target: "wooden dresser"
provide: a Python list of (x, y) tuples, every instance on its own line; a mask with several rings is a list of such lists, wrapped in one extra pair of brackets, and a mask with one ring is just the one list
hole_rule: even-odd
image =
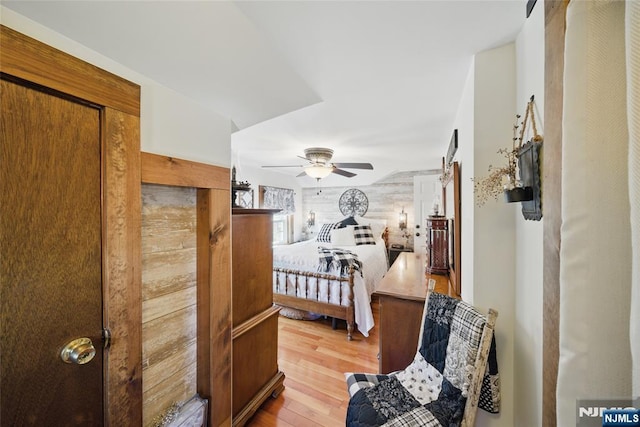
[(427, 291), (427, 281), (430, 277), (436, 280), (435, 292), (449, 294), (449, 285), (447, 277), (425, 274), (426, 260), (426, 253), (401, 252), (398, 257), (382, 280), (374, 293), (379, 299), (379, 373), (387, 373), (406, 368), (412, 361), (416, 353), (423, 309)]
[(233, 209), (232, 222), (232, 402), (233, 426), (243, 426), (265, 400), (270, 396), (277, 396), (284, 388), (284, 374), (279, 370), (277, 361), (278, 339), (278, 308), (273, 305), (272, 284), (272, 214), (278, 210), (262, 209)]

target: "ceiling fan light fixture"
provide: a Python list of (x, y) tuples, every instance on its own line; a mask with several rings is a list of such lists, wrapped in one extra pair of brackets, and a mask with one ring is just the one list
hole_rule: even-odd
[(314, 164), (316, 165), (309, 165), (304, 168), (306, 174), (311, 177), (317, 179), (321, 179), (326, 177), (332, 173), (333, 167), (331, 166), (320, 165)]

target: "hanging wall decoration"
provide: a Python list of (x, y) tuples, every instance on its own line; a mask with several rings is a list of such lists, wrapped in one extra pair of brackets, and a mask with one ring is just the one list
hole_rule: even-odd
[[(534, 96), (531, 96), (526, 108), (524, 119), (519, 123), (521, 116), (516, 114), (516, 122), (513, 128), (512, 149), (501, 149), (497, 152), (506, 156), (507, 164), (501, 167), (489, 166), (489, 176), (474, 181), (474, 188), (477, 203), (480, 207), (491, 198), (497, 199), (499, 195), (504, 194), (505, 202), (522, 202), (522, 212), (525, 219), (530, 220), (540, 220), (542, 217), (540, 163), (541, 159), (540, 152), (542, 145), (542, 136), (538, 134), (535, 120), (534, 101)], [(523, 140), (529, 125), (531, 125), (533, 133), (531, 140), (523, 144)]]
[(340, 212), (345, 216), (364, 216), (368, 209), (368, 199), (363, 191), (356, 189), (348, 189), (340, 196), (339, 205)]
[[(532, 96), (527, 106), (527, 111), (523, 123), (523, 127), (519, 138), (518, 161), (519, 179), (523, 188), (531, 188), (531, 197), (522, 201), (522, 214), (525, 219), (539, 221), (542, 217), (541, 188), (542, 187), (540, 166), (541, 158), (541, 152), (543, 140), (542, 136), (538, 134), (535, 120), (534, 107), (534, 96)], [(523, 137), (525, 133), (527, 124), (527, 118), (529, 118), (533, 132), (532, 138), (524, 144), (522, 144)]]

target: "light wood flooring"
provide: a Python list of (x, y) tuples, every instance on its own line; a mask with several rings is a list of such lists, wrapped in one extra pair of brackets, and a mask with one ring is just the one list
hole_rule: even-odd
[[(346, 340), (346, 328), (343, 321), (339, 321), (337, 330), (332, 329), (330, 320), (305, 321), (293, 320), (279, 316), (279, 367), (285, 374), (285, 390), (275, 399), (269, 398), (256, 413), (247, 425), (252, 427), (271, 426), (291, 426), (295, 427), (314, 426), (341, 426), (345, 424), (346, 411), (349, 398), (343, 372), (378, 372), (378, 329), (375, 325), (367, 339), (359, 333), (354, 333), (354, 340), (350, 342)], [(378, 323), (378, 302), (374, 299), (372, 309), (376, 326)]]
[[(346, 326), (343, 320), (338, 322), (338, 329), (332, 330), (330, 320), (302, 321), (279, 317), (278, 355), (279, 367), (285, 374), (285, 390), (275, 399), (269, 398), (246, 425), (252, 427), (292, 426), (297, 427), (317, 426), (332, 427), (345, 425), (346, 413), (349, 398), (343, 372), (357, 372), (378, 373), (379, 332), (379, 304), (376, 296), (372, 296), (372, 309), (375, 325), (367, 339), (358, 332), (354, 333), (354, 340), (350, 342), (346, 340)], [(427, 279), (432, 278), (436, 280), (435, 291), (453, 296), (453, 290), (446, 276), (436, 275), (427, 275)]]

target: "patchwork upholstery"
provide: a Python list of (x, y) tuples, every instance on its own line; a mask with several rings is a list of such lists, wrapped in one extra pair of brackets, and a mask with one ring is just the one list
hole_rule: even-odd
[(419, 353), (424, 357), (426, 361), (434, 366), (438, 371), (444, 372), (445, 360), (452, 320), (458, 301), (454, 299), (444, 295), (436, 293), (430, 293), (428, 302), (424, 316), (424, 322), (419, 344)]
[(491, 309), (487, 317), (465, 302), (429, 291), (423, 312), (422, 325), (416, 355), (413, 361), (406, 369), (386, 375), (362, 374), (347, 374), (348, 389), (351, 397), (347, 411), (346, 426), (362, 427), (367, 426), (472, 426), (479, 401), (481, 408), (494, 413), (499, 411), (500, 395), (493, 329), (497, 313)]
[(461, 390), (462, 395), (466, 397), (472, 380), (476, 359), (485, 322), (485, 318), (472, 307), (466, 303), (460, 302), (456, 307), (452, 322), (446, 354), (445, 366), (443, 374), (452, 384)]
[(389, 378), (389, 375), (377, 374), (355, 373), (345, 373), (348, 391), (352, 397), (358, 390), (376, 385), (376, 384)]

